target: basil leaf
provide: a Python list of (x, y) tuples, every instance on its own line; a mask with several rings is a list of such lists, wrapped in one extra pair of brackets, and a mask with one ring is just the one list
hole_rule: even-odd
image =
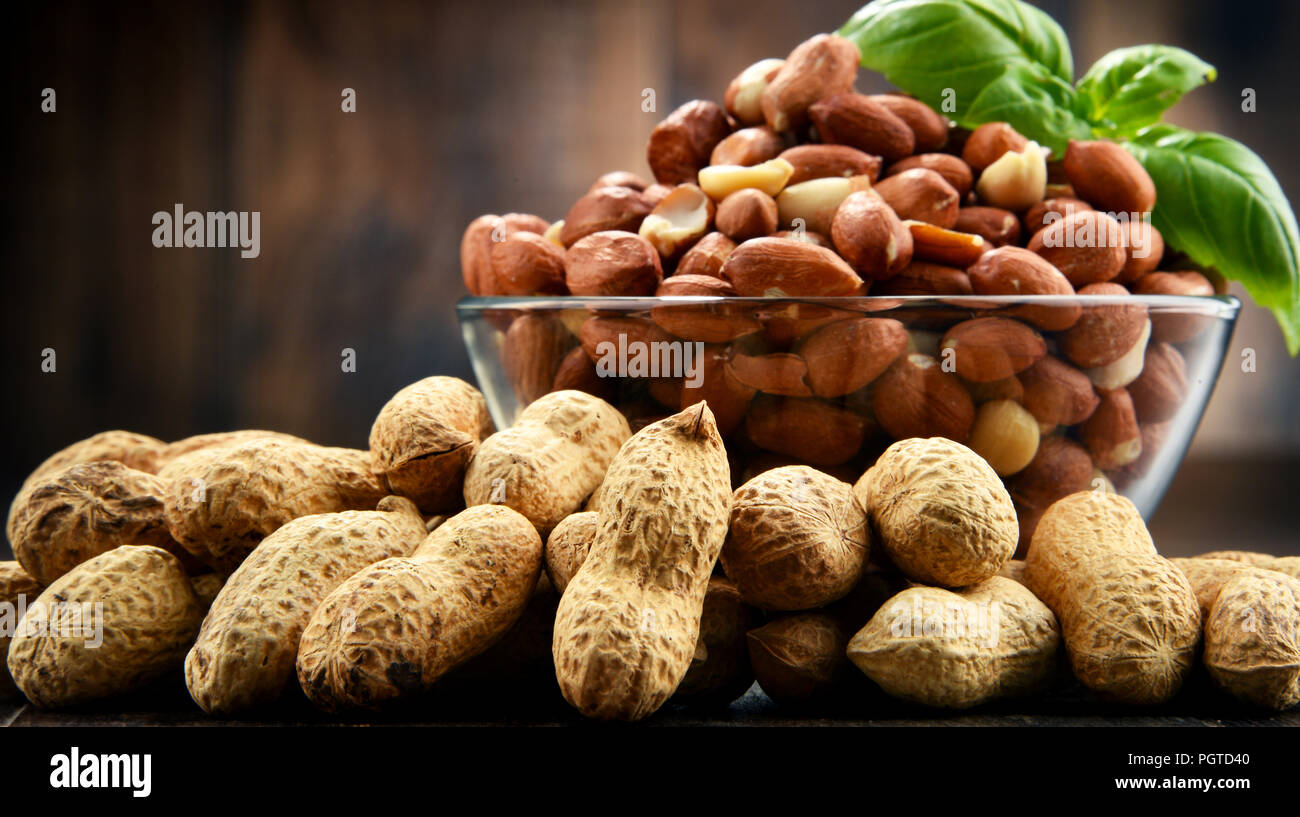
[(1033, 66), (1068, 83), (1074, 78), (1070, 46), (1060, 26), (1042, 11), (1020, 0), (875, 0), (861, 9), (838, 32), (856, 43), (862, 56), (861, 65), (884, 74), (889, 81), (959, 121), (982, 90), (1014, 65)]
[(1000, 77), (985, 87), (971, 104), (961, 121), (962, 126), (972, 127), (988, 122), (1008, 122), (1021, 134), (1051, 148), (1056, 157), (1062, 157), (1070, 139), (1091, 139), (1091, 124), (1074, 112), (1077, 102), (1076, 90), (1067, 82), (1047, 73), (1038, 66), (1015, 64), (1008, 67)]
[(1096, 62), (1078, 83), (1079, 97), (1086, 103), (1085, 114), (1094, 124), (1098, 136), (1126, 136), (1159, 121), (1164, 111), (1176, 103), (1185, 93), (1217, 78), (1216, 68), (1181, 48), (1159, 45), (1141, 45), (1111, 51)]
[(1278, 182), (1261, 158), (1242, 144), (1218, 134), (1190, 132), (1170, 125), (1156, 125), (1140, 131), (1124, 146), (1144, 165), (1157, 187), (1157, 201), (1152, 220), (1169, 244), (1187, 253), (1195, 262), (1216, 268), (1228, 278), (1241, 282), (1256, 302), (1272, 311), (1282, 329), (1292, 356), (1300, 352), (1300, 267), (1297, 263), (1300, 231), (1290, 205)]

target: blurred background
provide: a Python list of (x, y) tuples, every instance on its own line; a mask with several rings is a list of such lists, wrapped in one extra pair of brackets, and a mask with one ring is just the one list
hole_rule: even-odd
[[(618, 2), (529, 2), (39, 3), (14, 7), (4, 33), (9, 82), (4, 311), (5, 418), (0, 494), (7, 503), (28, 471), (54, 450), (102, 429), (125, 428), (168, 439), (221, 429), (252, 427), (287, 431), (328, 444), (364, 447), (375, 412), (398, 387), (435, 372), (472, 378), (453, 307), (462, 292), (457, 249), (464, 226), (478, 214), (517, 211), (558, 219), (599, 173), (620, 168), (645, 173), (644, 144), (653, 125), (681, 102), (698, 97), (719, 99), (733, 75), (760, 57), (781, 56), (812, 33), (837, 29), (862, 0), (642, 0)], [(1184, 466), (1151, 525), (1160, 548), (1173, 555), (1225, 547), (1300, 552), (1294, 482), (1300, 461), (1300, 361), (1289, 359), (1271, 315), (1247, 305), (1210, 407)], [(1041, 0), (1071, 37), (1077, 74), (1113, 47), (1154, 41), (1184, 46), (1218, 67), (1219, 81), (1190, 95), (1166, 118), (1189, 128), (1221, 131), (1250, 145), (1269, 163), (1294, 201), (1300, 194), (1299, 115), (1292, 84), (1300, 68), (1300, 3), (1266, 0)], [(261, 211), (261, 257), (243, 260), (236, 249), (155, 249), (151, 216), (178, 203), (189, 209)], [(39, 111), (43, 88), (56, 89), (57, 113)], [(658, 112), (640, 110), (644, 88), (656, 89)], [(863, 72), (859, 90), (885, 90), (883, 79)], [(1240, 371), (1244, 347), (1256, 350), (1257, 371)], [(1256, 89), (1257, 111), (1240, 110), (1244, 88)], [(340, 111), (345, 87), (356, 92), (356, 113)], [(46, 348), (55, 350), (56, 371), (41, 371)], [(343, 372), (344, 350), (355, 350), (355, 372)]]

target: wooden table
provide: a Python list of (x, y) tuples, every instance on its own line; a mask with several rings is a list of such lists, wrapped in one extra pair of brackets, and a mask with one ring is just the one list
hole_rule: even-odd
[[(658, 726), (798, 726), (807, 725), (880, 726), (1300, 726), (1300, 709), (1284, 713), (1263, 712), (1220, 695), (1199, 674), (1175, 700), (1161, 707), (1131, 708), (1101, 702), (1074, 684), (1033, 699), (996, 704), (957, 714), (908, 706), (868, 692), (860, 704), (830, 704), (821, 709), (778, 707), (756, 685), (724, 710), (700, 711), (670, 705), (645, 723)], [(557, 695), (511, 696), (508, 691), (486, 696), (453, 697), (411, 710), (376, 716), (368, 712), (334, 717), (314, 710), (301, 695), (288, 696), (286, 700), (252, 714), (228, 719), (209, 717), (191, 702), (180, 682), (170, 682), (139, 694), (70, 712), (43, 711), (21, 700), (0, 701), (0, 726), (290, 726), (351, 725), (563, 726), (587, 723)]]

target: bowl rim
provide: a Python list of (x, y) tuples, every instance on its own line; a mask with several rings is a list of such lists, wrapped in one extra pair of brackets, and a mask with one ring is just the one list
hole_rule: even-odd
[(792, 304), (814, 305), (852, 310), (857, 307), (868, 313), (886, 313), (895, 309), (948, 308), (986, 309), (1029, 304), (1040, 306), (1104, 306), (1119, 303), (1144, 305), (1161, 314), (1172, 312), (1203, 315), (1232, 320), (1239, 314), (1243, 302), (1234, 295), (1075, 295), (880, 295), (821, 297), (782, 296), (778, 297), (681, 295), (671, 296), (464, 296), (455, 304), (458, 314), (467, 315), (497, 310), (548, 311), (578, 308), (618, 311), (638, 311), (673, 305), (750, 305), (760, 308)]

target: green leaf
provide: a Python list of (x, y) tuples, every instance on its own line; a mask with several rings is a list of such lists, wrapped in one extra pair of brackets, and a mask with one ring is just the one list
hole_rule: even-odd
[(854, 15), (838, 32), (856, 43), (862, 55), (861, 65), (883, 73), (890, 82), (959, 121), (983, 90), (1013, 66), (1029, 66), (1068, 83), (1074, 78), (1070, 46), (1060, 26), (1041, 10), (1019, 0), (874, 0)]
[(1068, 140), (1094, 138), (1132, 139), (1124, 145), (1143, 163), (1155, 182), (1159, 198), (1152, 218), (1170, 246), (1242, 283), (1256, 301), (1275, 313), (1293, 356), (1300, 352), (1300, 235), (1292, 209), (1274, 176), (1256, 154), (1233, 140), (1214, 134), (1197, 134), (1155, 122), (1188, 91), (1215, 78), (1215, 68), (1180, 48), (1152, 45), (1120, 49), (1100, 59), (1075, 88), (1070, 47), (1061, 28), (1045, 13), (1019, 0), (873, 0), (838, 31), (859, 46), (862, 66), (882, 72), (891, 82), (967, 127), (1002, 120), (1062, 156)]
[(1214, 133), (1195, 133), (1169, 125), (1157, 125), (1142, 130), (1124, 145), (1146, 168), (1157, 188), (1157, 201), (1152, 220), (1169, 244), (1187, 253), (1195, 262), (1216, 268), (1228, 278), (1240, 282), (1258, 304), (1271, 310), (1282, 328), (1291, 355), (1300, 353), (1300, 267), (1297, 263), (1300, 235), (1295, 216), (1282, 188), (1261, 158), (1243, 144)]
[(1008, 122), (1020, 133), (1052, 149), (1056, 157), (1063, 157), (1069, 139), (1091, 139), (1091, 126), (1086, 120), (1074, 113), (1077, 101), (1075, 89), (1067, 82), (1048, 74), (1041, 67), (1025, 64), (1013, 64), (999, 77), (984, 88), (970, 105), (960, 123), (971, 128), (987, 122)]
[(1120, 137), (1134, 134), (1140, 129), (1159, 121), (1164, 111), (1176, 103), (1185, 93), (1217, 78), (1216, 69), (1191, 53), (1176, 47), (1160, 45), (1140, 45), (1111, 51), (1096, 62), (1078, 83), (1079, 98), (1085, 103), (1084, 114), (1095, 125), (1095, 133), (1100, 136)]

